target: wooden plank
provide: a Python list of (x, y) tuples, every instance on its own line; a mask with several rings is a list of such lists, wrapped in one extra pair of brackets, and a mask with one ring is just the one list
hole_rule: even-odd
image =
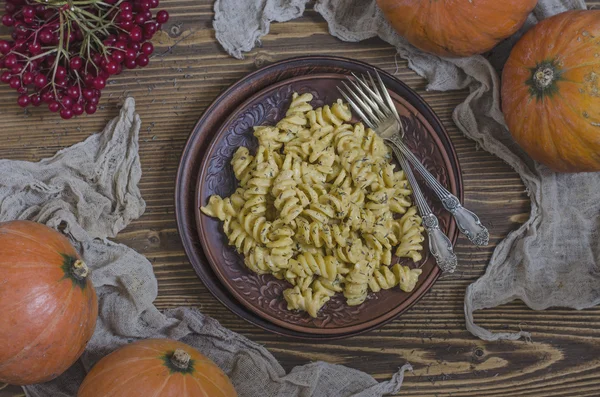
[[(123, 231), (116, 240), (130, 246), (148, 257), (153, 264), (159, 283), (158, 308), (194, 306), (220, 321), (223, 325), (264, 345), (278, 358), (286, 369), (318, 360), (346, 365), (369, 373), (381, 380), (388, 379), (405, 361), (413, 364), (414, 372), (407, 374), (402, 396), (490, 396), (598, 396), (597, 385), (600, 380), (600, 346), (596, 341), (600, 333), (600, 308), (578, 311), (556, 309), (534, 313), (519, 301), (477, 313), (476, 320), (482, 326), (498, 331), (526, 329), (534, 334), (533, 342), (517, 341), (488, 343), (475, 338), (465, 330), (463, 304), (465, 287), (482, 275), (497, 243), (528, 219), (529, 201), (519, 177), (508, 165), (486, 152), (476, 150), (476, 144), (464, 137), (452, 122), (452, 111), (467, 95), (466, 91), (440, 93), (425, 91), (426, 82), (410, 70), (389, 45), (375, 38), (362, 43), (344, 43), (328, 34), (327, 26), (310, 4), (303, 18), (283, 24), (274, 24), (260, 46), (238, 61), (226, 55), (215, 41), (211, 25), (213, 14), (211, 0), (166, 0), (162, 3), (171, 12), (171, 19), (154, 41), (158, 54), (147, 68), (117, 76), (105, 90), (101, 107), (96, 115), (64, 121), (42, 108), (25, 112), (16, 105), (16, 96), (5, 85), (0, 86), (0, 158), (36, 161), (84, 139), (91, 133), (99, 131), (117, 110), (125, 95), (135, 96), (143, 123), (140, 139), (140, 153), (143, 169), (141, 189), (148, 206), (146, 214)], [(393, 73), (422, 95), (434, 109), (450, 133), (463, 169), (466, 202), (491, 229), (491, 245), (485, 248), (474, 248), (461, 236), (456, 247), (461, 266), (456, 274), (443, 276), (431, 291), (405, 315), (377, 331), (343, 341), (314, 344), (291, 341), (265, 332), (237, 318), (216, 301), (197, 278), (182, 249), (174, 216), (173, 191), (179, 157), (189, 132), (202, 112), (221, 90), (260, 66), (282, 59), (303, 54), (336, 54), (368, 62)], [(18, 388), (10, 387), (0, 392), (0, 397), (13, 397), (20, 393)], [(587, 1), (590, 7), (600, 8), (600, 1)], [(0, 38), (7, 38), (6, 30), (0, 30)]]

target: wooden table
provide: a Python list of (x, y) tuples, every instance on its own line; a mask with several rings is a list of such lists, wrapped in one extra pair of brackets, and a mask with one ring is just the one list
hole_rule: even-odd
[[(35, 161), (52, 155), (58, 150), (84, 140), (89, 134), (101, 130), (106, 122), (116, 114), (125, 94), (135, 97), (143, 123), (140, 139), (140, 152), (143, 171), (141, 189), (148, 206), (145, 214), (121, 233), (117, 239), (151, 259), (159, 284), (158, 308), (195, 306), (227, 327), (267, 347), (287, 370), (317, 360), (346, 365), (367, 372), (380, 380), (388, 379), (403, 363), (411, 362), (415, 372), (407, 374), (401, 396), (540, 396), (598, 396), (600, 377), (600, 309), (531, 311), (521, 301), (478, 313), (475, 320), (482, 326), (497, 331), (525, 329), (533, 333), (533, 342), (513, 341), (487, 343), (474, 337), (464, 328), (463, 300), (466, 287), (482, 275), (496, 244), (528, 218), (529, 201), (520, 178), (511, 168), (464, 137), (452, 122), (452, 110), (468, 96), (466, 91), (437, 93), (425, 91), (426, 81), (411, 71), (391, 46), (377, 39), (359, 43), (344, 43), (329, 35), (326, 24), (310, 4), (303, 18), (283, 24), (273, 24), (269, 35), (262, 39), (262, 44), (240, 61), (229, 57), (216, 42), (212, 24), (213, 13), (211, 0), (164, 0), (163, 5), (171, 12), (171, 19), (154, 41), (158, 56), (143, 70), (129, 71), (111, 81), (104, 94), (98, 114), (66, 121), (42, 108), (24, 111), (16, 105), (16, 94), (3, 84), (0, 88), (0, 158)], [(196, 276), (185, 255), (178, 235), (174, 212), (175, 177), (181, 151), (195, 122), (220, 91), (256, 68), (274, 61), (304, 54), (331, 54), (355, 58), (375, 65), (393, 73), (422, 95), (437, 113), (450, 133), (463, 170), (466, 205), (479, 214), (491, 231), (491, 242), (488, 248), (475, 248), (462, 236), (455, 245), (460, 267), (454, 275), (444, 275), (427, 295), (406, 314), (377, 331), (342, 341), (317, 344), (290, 341), (257, 328), (236, 317), (215, 300)], [(0, 393), (0, 397), (17, 396), (21, 389), (8, 387)], [(0, 38), (7, 38), (7, 30), (1, 30)], [(587, 1), (598, 8), (600, 1)]]

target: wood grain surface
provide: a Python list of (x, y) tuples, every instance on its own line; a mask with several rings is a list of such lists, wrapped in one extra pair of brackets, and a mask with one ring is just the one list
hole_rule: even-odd
[[(0, 88), (0, 158), (36, 161), (84, 139), (117, 114), (119, 105), (127, 94), (135, 97), (143, 123), (140, 139), (140, 152), (143, 171), (141, 189), (148, 206), (145, 214), (121, 233), (117, 239), (147, 256), (153, 264), (159, 284), (158, 308), (195, 306), (227, 327), (265, 346), (278, 358), (285, 369), (319, 360), (346, 365), (369, 373), (379, 380), (387, 380), (403, 363), (410, 362), (415, 370), (407, 374), (400, 396), (500, 397), (507, 396), (600, 396), (600, 309), (531, 311), (520, 301), (478, 313), (475, 320), (482, 326), (497, 331), (524, 329), (533, 333), (533, 341), (483, 342), (465, 330), (463, 302), (465, 288), (482, 275), (496, 244), (528, 218), (529, 200), (520, 178), (510, 167), (463, 136), (452, 121), (452, 110), (468, 96), (466, 91), (438, 93), (426, 91), (426, 81), (412, 72), (389, 45), (377, 39), (356, 43), (344, 43), (328, 34), (327, 25), (309, 4), (304, 17), (290, 22), (272, 25), (270, 34), (262, 39), (262, 44), (241, 60), (232, 59), (217, 44), (212, 26), (213, 11), (211, 0), (164, 0), (161, 4), (171, 12), (171, 19), (154, 41), (157, 52), (149, 66), (114, 78), (106, 88), (98, 114), (66, 121), (42, 108), (24, 111), (16, 105), (16, 94), (3, 84)], [(290, 341), (263, 331), (237, 318), (214, 299), (197, 278), (184, 253), (178, 236), (174, 213), (175, 176), (181, 151), (196, 120), (221, 90), (260, 66), (278, 60), (305, 54), (334, 54), (368, 62), (393, 73), (422, 95), (437, 113), (450, 133), (463, 170), (466, 205), (478, 213), (491, 232), (490, 247), (476, 249), (462, 236), (455, 246), (460, 266), (455, 274), (443, 276), (429, 293), (406, 314), (377, 331), (342, 341), (317, 344)], [(13, 397), (22, 393), (19, 388), (8, 387), (0, 392), (0, 397)], [(591, 7), (600, 8), (600, 1), (587, 1)], [(8, 38), (6, 29), (0, 31), (0, 38)]]

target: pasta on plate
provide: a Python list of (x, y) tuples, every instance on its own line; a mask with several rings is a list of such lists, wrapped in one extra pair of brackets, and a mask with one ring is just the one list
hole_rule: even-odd
[(290, 283), (292, 287), (284, 291), (289, 310), (303, 310), (314, 318), (335, 293), (343, 293), (348, 305), (358, 305), (364, 302), (368, 293), (396, 287), (410, 293), (416, 286), (421, 270), (392, 262), (393, 255), (420, 262), (424, 238), (420, 217), (410, 199), (411, 190), (403, 171), (395, 169), (389, 150), (375, 132), (359, 123), (350, 123), (352, 115), (347, 105), (341, 101), (315, 109), (310, 104), (313, 95), (294, 93), (286, 116), (274, 126), (258, 126), (253, 129), (259, 145), (254, 156), (244, 146), (235, 152), (231, 163), (239, 187), (229, 198), (211, 196), (207, 205), (201, 208), (203, 213), (221, 220), (230, 245), (243, 255), (245, 265), (256, 274), (271, 274)]

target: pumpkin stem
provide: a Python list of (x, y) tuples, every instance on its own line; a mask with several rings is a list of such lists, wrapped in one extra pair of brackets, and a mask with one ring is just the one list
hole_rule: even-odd
[(554, 78), (554, 70), (547, 66), (540, 66), (535, 72), (533, 78), (535, 84), (538, 88), (543, 89), (547, 88), (553, 82)]
[(85, 279), (89, 274), (89, 269), (86, 264), (82, 260), (78, 259), (73, 263), (72, 268), (72, 274), (77, 278), (81, 280), (81, 279)]
[(181, 349), (176, 349), (171, 358), (171, 362), (175, 367), (179, 369), (184, 370), (188, 369), (191, 357), (188, 353)]

